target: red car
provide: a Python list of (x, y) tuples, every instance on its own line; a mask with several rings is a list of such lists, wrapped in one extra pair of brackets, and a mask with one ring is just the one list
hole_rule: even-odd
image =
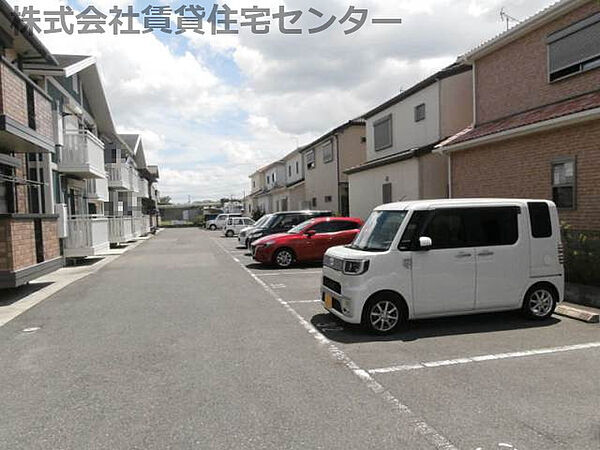
[(274, 264), (282, 268), (287, 268), (296, 262), (313, 261), (321, 261), (326, 251), (331, 247), (348, 244), (353, 241), (363, 224), (362, 219), (346, 217), (322, 217), (308, 220), (298, 225), (287, 232), (264, 237), (252, 243), (252, 255), (255, 260), (263, 263)]

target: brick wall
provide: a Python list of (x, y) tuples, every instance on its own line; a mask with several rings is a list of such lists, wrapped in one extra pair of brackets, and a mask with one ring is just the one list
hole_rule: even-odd
[(3, 61), (0, 65), (0, 73), (1, 99), (2, 113), (10, 117), (23, 125), (28, 126), (27, 107), (27, 98), (25, 82), (10, 68)]
[(467, 197), (552, 198), (551, 185), (551, 160), (565, 156), (575, 156), (577, 177), (576, 186), (576, 210), (559, 210), (560, 219), (570, 224), (576, 230), (600, 230), (600, 141), (600, 120), (573, 126), (513, 139), (456, 152), (451, 155), (452, 175), (452, 195), (456, 198)]
[(34, 226), (33, 221), (29, 220), (14, 220), (10, 222), (9, 250), (10, 248), (11, 266), (11, 270), (17, 270), (37, 264), (36, 258)]
[[(29, 207), (27, 185), (15, 185), (16, 197), (16, 212), (21, 214), (29, 212)], [(15, 156), (21, 160), (21, 167), (15, 169), (15, 177), (23, 179), (28, 179), (28, 175), (26, 172), (27, 163), (26, 158), (27, 158), (26, 154), (19, 154)]]
[(42, 228), (44, 248), (44, 256), (46, 261), (60, 257), (60, 250), (58, 234), (58, 227), (57, 220), (53, 219), (47, 220), (42, 220)]
[(544, 26), (476, 61), (476, 89), (477, 123), (483, 123), (570, 97), (600, 88), (600, 69), (594, 70), (549, 84), (548, 77), (547, 48), (546, 39), (549, 34), (563, 28), (594, 13), (600, 12), (600, 2), (591, 1), (567, 15)]
[(34, 96), (36, 120), (36, 131), (47, 138), (54, 139), (52, 108), (51, 102), (39, 92), (34, 90)]

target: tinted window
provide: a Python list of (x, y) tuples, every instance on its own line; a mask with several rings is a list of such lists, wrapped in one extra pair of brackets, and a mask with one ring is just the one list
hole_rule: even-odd
[(415, 211), (412, 215), (410, 221), (407, 225), (400, 242), (399, 247), (400, 250), (407, 250), (415, 248), (417, 240), (421, 235), (419, 232), (424, 224), (425, 220), (430, 214), (428, 211)]
[(348, 221), (332, 221), (334, 222), (330, 222), (332, 227), (332, 232), (338, 232), (351, 230), (355, 230), (360, 228), (360, 224), (356, 222)]
[(320, 222), (309, 229), (319, 234), (322, 233), (329, 233), (333, 231), (332, 229), (332, 225), (334, 225), (330, 222)]
[(449, 209), (445, 210), (437, 210), (421, 235), (431, 238), (433, 243), (432, 249), (443, 249), (469, 247), (469, 243), (467, 237), (467, 230), (465, 214), (465, 210), (455, 209)]
[(543, 202), (530, 202), (528, 205), (532, 236), (535, 238), (547, 238), (552, 236), (552, 229), (549, 208), (547, 203)]
[(468, 239), (470, 242), (470, 246), (493, 246), (512, 245), (518, 241), (518, 218), (519, 208), (515, 207), (496, 207), (494, 208), (478, 208), (470, 210), (464, 210), (468, 217)]

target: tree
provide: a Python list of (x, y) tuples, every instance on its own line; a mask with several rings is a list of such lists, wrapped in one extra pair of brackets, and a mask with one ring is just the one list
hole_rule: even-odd
[(160, 197), (158, 203), (160, 205), (170, 205), (172, 204), (172, 200), (170, 196), (163, 196), (165, 197)]

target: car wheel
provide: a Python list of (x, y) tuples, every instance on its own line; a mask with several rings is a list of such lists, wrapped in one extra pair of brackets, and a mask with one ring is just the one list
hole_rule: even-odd
[(539, 320), (544, 320), (550, 318), (552, 314), (553, 314), (557, 304), (557, 296), (554, 290), (548, 285), (538, 285), (532, 287), (526, 294), (523, 306), (523, 311), (526, 316), (532, 319)]
[(274, 257), (274, 261), (277, 266), (281, 268), (288, 268), (293, 264), (294, 260), (294, 255), (292, 251), (288, 249), (281, 249), (276, 252)]
[(214, 225), (210, 225), (209, 228), (209, 230), (214, 231), (215, 231), (217, 227), (215, 226), (217, 225), (212, 224)]
[(383, 294), (376, 297), (367, 304), (363, 320), (364, 324), (371, 333), (382, 335), (390, 334), (397, 330), (402, 323), (406, 321), (404, 310), (401, 306), (400, 302), (392, 295)]
[(226, 237), (229, 237), (230, 238), (234, 236), (234, 232), (232, 230), (228, 230), (226, 233)]

